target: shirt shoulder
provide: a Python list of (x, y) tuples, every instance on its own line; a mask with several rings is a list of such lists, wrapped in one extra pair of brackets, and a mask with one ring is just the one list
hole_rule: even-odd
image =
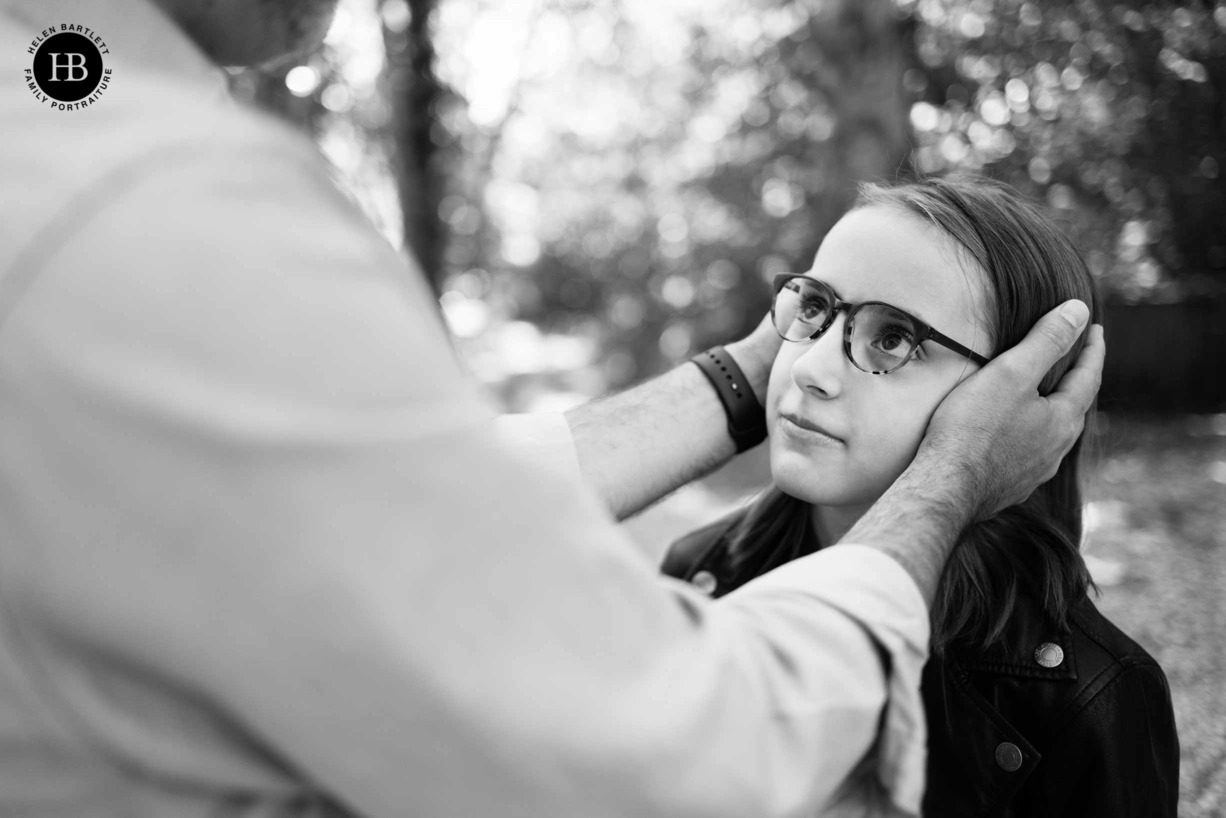
[[(207, 179), (211, 170), (244, 153), (263, 153), (289, 163), (312, 161), (313, 144), (273, 117), (232, 99), (221, 69), (188, 73), (132, 62), (116, 62), (109, 86), (94, 104), (80, 110), (60, 111), (38, 103), (23, 82), (0, 83), (0, 105), (5, 117), (5, 151), (0, 154), (0, 242), (0, 276), (23, 264), (31, 253), (60, 243), (101, 209), (152, 178), (189, 168), (197, 168), (196, 179)], [(13, 27), (0, 34), (0, 68), (20, 79), (27, 47), (22, 30)]]

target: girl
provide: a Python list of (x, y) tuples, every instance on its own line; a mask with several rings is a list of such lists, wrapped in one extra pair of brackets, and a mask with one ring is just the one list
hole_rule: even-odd
[[(773, 484), (754, 504), (677, 542), (666, 557), (664, 570), (719, 596), (779, 565), (839, 540), (911, 462), (935, 407), (954, 386), (999, 352), (1017, 343), (1041, 315), (1071, 297), (1085, 301), (1099, 321), (1092, 278), (1081, 256), (1049, 219), (1011, 188), (988, 180), (930, 179), (893, 187), (865, 185), (853, 207), (824, 238), (810, 273), (777, 276), (771, 316), (785, 341), (772, 368), (766, 408)], [(1091, 581), (1079, 551), (1082, 508), (1078, 478), (1079, 440), (1053, 477), (1024, 502), (966, 529), (946, 567), (932, 612), (931, 657), (922, 684), (929, 734), (928, 786), (923, 810), (927, 816), (1112, 816), (1175, 816), (1178, 785), (1178, 746), (1167, 680), (1154, 659), (1101, 615), (1086, 596)], [(1079, 352), (1080, 344), (1045, 377), (1039, 391), (1048, 393)]]

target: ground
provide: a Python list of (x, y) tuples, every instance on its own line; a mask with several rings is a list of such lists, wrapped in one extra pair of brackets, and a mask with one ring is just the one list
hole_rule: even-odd
[[(1086, 474), (1086, 540), (1083, 549), (1101, 593), (1096, 602), (1102, 612), (1149, 651), (1162, 665), (1170, 682), (1181, 747), (1180, 817), (1209, 818), (1226, 814), (1226, 415), (1150, 419), (1100, 415), (1088, 454)], [(763, 486), (769, 477), (764, 451), (754, 451), (626, 524), (633, 537), (657, 554), (675, 537), (718, 516)]]

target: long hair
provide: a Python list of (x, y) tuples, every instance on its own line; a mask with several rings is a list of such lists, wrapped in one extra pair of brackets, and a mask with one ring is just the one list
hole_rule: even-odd
[[(1084, 432), (1063, 460), (1053, 478), (1038, 487), (1027, 500), (963, 530), (940, 580), (932, 612), (932, 650), (940, 655), (949, 645), (980, 650), (1000, 640), (1021, 593), (1029, 593), (1055, 627), (1067, 630), (1068, 612), (1092, 584), (1078, 547), (1082, 533), (1082, 502), (1078, 471)], [(863, 184), (852, 209), (889, 205), (917, 215), (944, 231), (986, 277), (988, 333), (992, 356), (1018, 343), (1040, 317), (1064, 301), (1075, 297), (1090, 305), (1092, 321), (1101, 322), (1101, 309), (1091, 274), (1076, 247), (1040, 209), (1008, 185), (977, 177), (929, 178), (897, 186)], [(746, 578), (804, 553), (813, 543), (807, 525), (810, 506), (772, 486), (738, 516), (730, 532), (730, 561), (735, 574)], [(1046, 395), (1054, 388), (1084, 345), (1084, 337), (1041, 380), (1039, 392)]]

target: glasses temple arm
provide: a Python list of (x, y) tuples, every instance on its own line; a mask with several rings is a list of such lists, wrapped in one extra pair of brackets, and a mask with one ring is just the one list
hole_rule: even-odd
[(927, 337), (948, 348), (968, 358), (981, 366), (989, 364), (989, 359), (981, 355), (943, 334), (931, 327), (928, 327)]

